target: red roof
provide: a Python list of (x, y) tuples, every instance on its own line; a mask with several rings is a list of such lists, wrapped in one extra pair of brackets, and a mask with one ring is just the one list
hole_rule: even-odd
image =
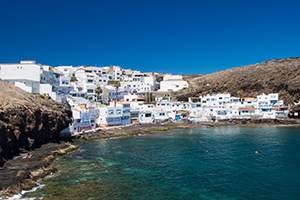
[(250, 111), (254, 111), (256, 109), (252, 108), (239, 108), (239, 110), (244, 111), (248, 111), (246, 110)]

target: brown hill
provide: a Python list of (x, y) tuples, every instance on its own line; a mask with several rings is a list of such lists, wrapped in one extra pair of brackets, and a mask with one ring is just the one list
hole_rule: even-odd
[(243, 90), (242, 97), (255, 97), (263, 93), (267, 94), (270, 93), (279, 93), (279, 99), (285, 100), (291, 103), (300, 101), (300, 57), (296, 57), (294, 58), (272, 60), (257, 64), (241, 67), (234, 68), (210, 74), (206, 75), (184, 75), (183, 78), (189, 82), (190, 86), (189, 90), (176, 96), (177, 100), (182, 101), (187, 101), (188, 97), (197, 97), (200, 95), (205, 95), (209, 93), (229, 93), (233, 96), (238, 96), (238, 90)]
[(60, 131), (67, 127), (71, 121), (72, 113), (70, 107), (54, 101), (50, 99), (43, 99), (43, 96), (38, 97), (38, 96), (28, 93), (11, 84), (5, 82), (0, 79), (0, 168), (6, 160), (9, 159), (23, 151), (27, 151), (33, 148), (38, 147), (42, 144), (59, 140)]

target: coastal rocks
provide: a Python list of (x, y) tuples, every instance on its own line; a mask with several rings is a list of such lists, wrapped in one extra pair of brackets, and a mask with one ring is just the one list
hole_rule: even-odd
[(60, 144), (49, 143), (44, 145), (39, 149), (33, 150), (34, 157), (24, 159), (20, 157), (9, 161), (5, 163), (4, 168), (0, 172), (0, 198), (2, 197), (4, 199), (9, 196), (13, 196), (13, 195), (18, 194), (23, 190), (29, 190), (38, 185), (37, 184), (36, 181), (53, 173), (57, 172), (57, 170), (53, 163), (56, 159), (56, 155), (62, 155), (55, 152), (61, 152), (66, 153), (79, 148), (79, 145), (74, 145), (62, 143)]
[(31, 172), (30, 177), (30, 179), (36, 181), (40, 178), (42, 178), (46, 176), (52, 174), (50, 173), (55, 172), (58, 170), (53, 166), (55, 165), (50, 164), (49, 166), (40, 168), (36, 170)]
[[(60, 149), (52, 152), (53, 155), (63, 155), (74, 150), (79, 149), (79, 146), (77, 145), (70, 145), (70, 146), (64, 149)], [(45, 158), (48, 160), (52, 158), (47, 158), (49, 157)]]
[(23, 152), (27, 152), (49, 142), (58, 142), (60, 139), (60, 132), (67, 127), (71, 121), (72, 113), (70, 107), (41, 96), (28, 93), (13, 85), (0, 80), (0, 168), (4, 164), (6, 160), (11, 159)]

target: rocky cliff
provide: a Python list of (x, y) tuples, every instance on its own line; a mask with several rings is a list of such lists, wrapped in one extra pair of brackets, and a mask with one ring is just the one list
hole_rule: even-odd
[(287, 101), (291, 103), (300, 101), (300, 57), (295, 58), (281, 59), (272, 60), (257, 64), (241, 67), (234, 68), (210, 74), (206, 75), (184, 75), (184, 79), (188, 81), (190, 86), (189, 90), (181, 93), (176, 96), (177, 100), (182, 101), (187, 101), (189, 96), (197, 97), (205, 95), (209, 93), (229, 93), (233, 96), (239, 96), (237, 91), (242, 90), (242, 97), (255, 97), (263, 93), (267, 94), (270, 93), (279, 93), (279, 98)]
[(47, 98), (43, 98), (43, 96), (30, 94), (11, 84), (5, 82), (0, 79), (0, 167), (4, 164), (5, 160), (10, 159), (22, 152), (27, 151), (38, 147), (42, 144), (59, 141), (60, 131), (66, 128), (71, 121), (72, 113), (70, 107)]

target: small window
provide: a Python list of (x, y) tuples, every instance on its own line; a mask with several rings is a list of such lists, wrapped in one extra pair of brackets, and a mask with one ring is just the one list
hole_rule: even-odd
[(113, 115), (114, 113), (114, 111), (113, 110), (109, 110), (108, 113), (109, 115)]
[(114, 121), (121, 121), (121, 119), (119, 118), (115, 118)]
[(94, 93), (94, 90), (93, 89), (89, 89), (88, 88), (87, 93)]

